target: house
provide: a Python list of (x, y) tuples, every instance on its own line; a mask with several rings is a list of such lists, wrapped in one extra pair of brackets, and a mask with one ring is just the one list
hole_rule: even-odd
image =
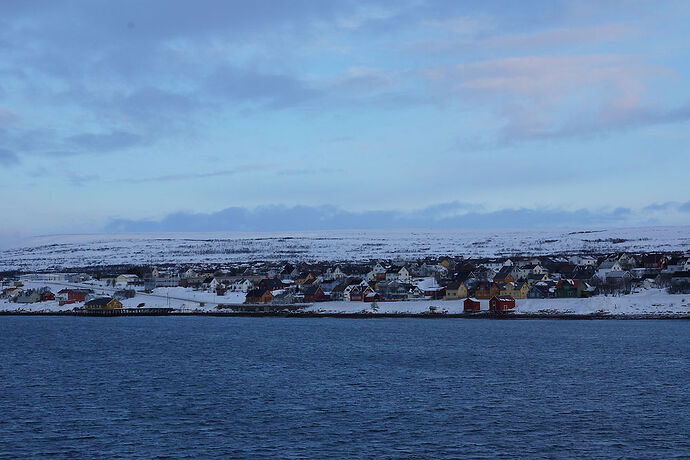
[(612, 272), (619, 272), (623, 271), (620, 263), (616, 260), (604, 260), (598, 267), (596, 272), (596, 276), (600, 279), (605, 282), (608, 275)]
[(446, 288), (439, 285), (434, 277), (427, 277), (415, 280), (415, 285), (422, 291), (425, 298), (432, 300), (439, 300), (444, 297), (446, 292)]
[(3, 288), (2, 293), (1, 292), (0, 297), (5, 298), (9, 298), (9, 299), (13, 298), (18, 295), (22, 292), (22, 289), (17, 287), (10, 287), (8, 288)]
[(353, 286), (349, 293), (349, 301), (367, 301), (367, 298), (371, 298), (375, 292), (372, 288), (368, 286), (357, 285)]
[(200, 286), (202, 290), (203, 290), (212, 292), (216, 290), (219, 284), (219, 281), (213, 276), (205, 276)]
[(245, 303), (270, 303), (274, 301), (274, 297), (270, 290), (262, 288), (256, 288), (248, 291), (246, 295)]
[(479, 285), (475, 291), (475, 297), (478, 299), (489, 299), (495, 296), (500, 295), (500, 288), (497, 283), (481, 282), (480, 281)]
[(539, 282), (532, 286), (528, 292), (527, 298), (547, 298), (552, 297), (550, 290), (550, 286), (544, 282)]
[(508, 295), (516, 299), (523, 299), (527, 298), (530, 288), (528, 283), (524, 281), (520, 281), (515, 283), (509, 283), (509, 291)]
[(453, 281), (447, 285), (445, 293), (444, 300), (455, 300), (464, 298), (468, 297), (469, 294), (467, 286), (464, 281)]
[(68, 304), (72, 304), (78, 302), (85, 302), (87, 295), (92, 293), (93, 291), (89, 289), (63, 289), (58, 292), (57, 298), (60, 306)]
[(557, 298), (577, 298), (584, 297), (588, 287), (584, 281), (580, 280), (572, 280), (568, 279), (566, 280), (561, 280), (556, 284), (555, 294)]
[(306, 284), (307, 285), (314, 283), (317, 279), (315, 275), (311, 272), (302, 272), (294, 282), (298, 285), (302, 285)]
[(379, 294), (382, 299), (389, 300), (407, 300), (409, 297), (412, 289), (412, 285), (403, 282), (399, 280), (395, 280), (393, 281), (380, 281), (375, 284), (374, 289)]
[(619, 263), (623, 269), (624, 270), (630, 270), (637, 267), (638, 262), (634, 256), (626, 254), (623, 254), (618, 260)]
[(463, 310), (466, 312), (475, 312), (480, 311), (480, 304), (479, 300), (472, 298), (468, 297), (464, 302), (463, 306)]
[(139, 282), (139, 278), (137, 275), (133, 274), (122, 274), (115, 278), (115, 283), (117, 284), (124, 285), (135, 284)]
[(528, 275), (527, 280), (527, 282), (531, 285), (533, 285), (540, 282), (545, 282), (549, 280), (548, 274), (544, 273), (546, 274), (532, 274)]
[(18, 303), (35, 303), (41, 301), (41, 297), (40, 293), (36, 290), (31, 289), (21, 293), (16, 297), (14, 301)]
[(319, 302), (329, 300), (325, 294), (320, 286), (315, 285), (311, 285), (306, 287), (302, 291), (304, 298), (304, 302)]
[(503, 282), (503, 283), (516, 281), (513, 274), (514, 268), (511, 264), (510, 266), (505, 266), (501, 268), (499, 272), (494, 276), (493, 281), (498, 283), (499, 282)]
[(344, 292), (349, 283), (346, 282), (341, 282), (331, 289), (330, 296), (331, 300), (344, 300), (345, 298)]
[(281, 279), (294, 279), (299, 273), (299, 271), (292, 264), (288, 263), (283, 267), (283, 268), (279, 275)]
[(572, 256), (567, 260), (572, 264), (578, 266), (589, 266), (596, 267), (597, 263), (597, 259), (592, 257), (579, 255)]
[(333, 269), (329, 268), (326, 272), (326, 278), (332, 280), (340, 280), (346, 278), (347, 276), (342, 270), (340, 266), (337, 266)]
[(649, 254), (641, 257), (640, 264), (643, 268), (654, 269), (664, 269), (668, 263), (669, 258), (665, 255), (661, 254)]
[(370, 291), (365, 292), (362, 301), (365, 302), (375, 302), (380, 300), (380, 295), (371, 289)]
[(123, 308), (122, 303), (118, 300), (114, 298), (110, 297), (101, 297), (89, 301), (84, 304), (85, 309), (119, 309)]
[(410, 284), (412, 280), (412, 273), (410, 269), (406, 266), (402, 266), (398, 272), (398, 278), (401, 282)]
[(371, 281), (385, 279), (387, 270), (380, 262), (377, 262), (367, 274), (366, 277), (368, 281)]
[(489, 302), (489, 307), (490, 311), (498, 312), (503, 311), (507, 311), (511, 310), (515, 308), (515, 299), (510, 296), (493, 296)]
[(511, 273), (516, 280), (525, 279), (529, 276), (532, 271), (536, 266), (535, 264), (528, 263), (526, 264), (514, 267), (513, 271)]
[(279, 279), (273, 278), (264, 278), (258, 282), (258, 287), (270, 290), (271, 291), (279, 290), (284, 288), (283, 282)]
[(244, 278), (235, 281), (231, 286), (231, 290), (237, 292), (242, 292), (247, 293), (251, 289), (255, 287), (251, 280)]

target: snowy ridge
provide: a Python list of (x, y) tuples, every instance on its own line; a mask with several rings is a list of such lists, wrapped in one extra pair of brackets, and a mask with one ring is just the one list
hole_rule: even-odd
[(23, 247), (0, 251), (0, 270), (22, 270), (27, 271), (103, 265), (130, 264), (149, 264), (218, 263), (264, 260), (329, 260), (410, 259), (428, 256), (443, 256), (488, 257), (518, 255), (539, 255), (561, 253), (584, 253), (664, 251), (687, 251), (690, 247), (690, 226), (603, 229), (437, 230), (381, 230), (255, 233), (143, 233), (121, 234), (57, 235), (31, 238)]

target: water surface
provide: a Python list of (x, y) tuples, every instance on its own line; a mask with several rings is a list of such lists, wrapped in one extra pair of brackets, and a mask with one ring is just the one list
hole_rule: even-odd
[(371, 458), (496, 457), (687, 458), (690, 454), (690, 321), (522, 321), (399, 319), (156, 317), (93, 318), (67, 317), (0, 317), (0, 457), (187, 457), (350, 457)]

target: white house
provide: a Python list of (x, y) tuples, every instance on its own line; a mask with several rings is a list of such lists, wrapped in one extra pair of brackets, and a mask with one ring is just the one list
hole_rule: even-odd
[(411, 273), (409, 269), (405, 266), (403, 266), (398, 272), (398, 279), (402, 282), (407, 283), (411, 283), (412, 279)]
[(134, 284), (138, 282), (140, 278), (136, 275), (132, 274), (120, 274), (115, 280), (116, 284), (121, 285), (125, 285)]
[(608, 275), (613, 272), (622, 272), (623, 270), (620, 264), (617, 260), (606, 260), (601, 263), (597, 269), (596, 274), (602, 281), (606, 281)]
[(254, 287), (254, 285), (250, 280), (246, 279), (241, 279), (234, 282), (231, 287), (232, 291), (245, 293), (247, 292)]
[(596, 266), (597, 262), (596, 258), (585, 256), (575, 255), (570, 257), (569, 257), (568, 261), (573, 264), (579, 266)]

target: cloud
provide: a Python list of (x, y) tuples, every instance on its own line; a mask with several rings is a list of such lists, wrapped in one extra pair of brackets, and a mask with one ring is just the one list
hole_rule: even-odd
[(683, 212), (690, 213), (690, 201), (689, 201), (680, 205), (678, 209)]
[(639, 25), (632, 23), (615, 23), (576, 27), (564, 27), (510, 34), (496, 32), (503, 32), (495, 22), (485, 18), (475, 17), (459, 17), (425, 22), (425, 25), (444, 29), (453, 33), (450, 37), (433, 39), (417, 40), (407, 45), (408, 49), (415, 53), (447, 53), (461, 51), (505, 52), (513, 53), (529, 50), (529, 52), (545, 49), (576, 47), (580, 48), (585, 45), (599, 45), (604, 43), (624, 40), (640, 33)]
[(18, 165), (20, 161), (18, 156), (14, 153), (10, 151), (4, 149), (0, 149), (0, 165), (7, 167)]
[[(0, 125), (6, 125), (15, 123), (19, 121), (20, 117), (16, 114), (12, 112), (8, 109), (0, 107)], [(0, 93), (1, 95), (1, 90)]]
[(275, 166), (261, 163), (255, 163), (251, 164), (238, 165), (236, 168), (203, 172), (190, 172), (186, 173), (162, 175), (150, 177), (129, 179), (125, 179), (124, 182), (135, 183), (168, 182), (180, 181), (196, 179), (200, 179), (223, 176), (229, 176), (252, 171), (270, 170), (275, 169)]
[(289, 75), (240, 69), (235, 67), (225, 66), (215, 71), (208, 81), (208, 86), (215, 95), (234, 101), (254, 103), (276, 109), (298, 105), (319, 96), (318, 92), (303, 81)]
[(437, 89), (465, 103), (489, 107), (503, 119), (502, 139), (515, 140), (548, 137), (566, 137), (626, 128), (643, 124), (674, 122), (690, 118), (688, 105), (669, 110), (651, 106), (645, 98), (647, 79), (671, 76), (672, 72), (664, 67), (645, 64), (634, 58), (622, 55), (593, 55), (563, 56), (521, 56), (463, 63), (453, 66), (430, 69), (427, 73), (429, 80), (435, 84)]
[(143, 137), (134, 133), (122, 131), (115, 131), (107, 133), (85, 133), (71, 136), (66, 139), (72, 145), (82, 150), (90, 152), (106, 152), (124, 149), (140, 145), (145, 142)]
[(274, 205), (251, 208), (233, 207), (212, 213), (194, 213), (180, 212), (171, 214), (158, 221), (118, 219), (111, 220), (105, 230), (111, 232), (186, 231), (301, 231), (306, 230), (426, 228), (512, 228), (559, 227), (587, 224), (626, 223), (633, 215), (632, 210), (625, 208), (595, 211), (583, 209), (573, 211), (560, 209), (538, 208), (533, 209), (521, 208), (486, 211), (479, 205), (457, 202), (452, 202), (432, 206), (416, 211), (387, 210), (354, 212), (331, 206), (288, 206)]

